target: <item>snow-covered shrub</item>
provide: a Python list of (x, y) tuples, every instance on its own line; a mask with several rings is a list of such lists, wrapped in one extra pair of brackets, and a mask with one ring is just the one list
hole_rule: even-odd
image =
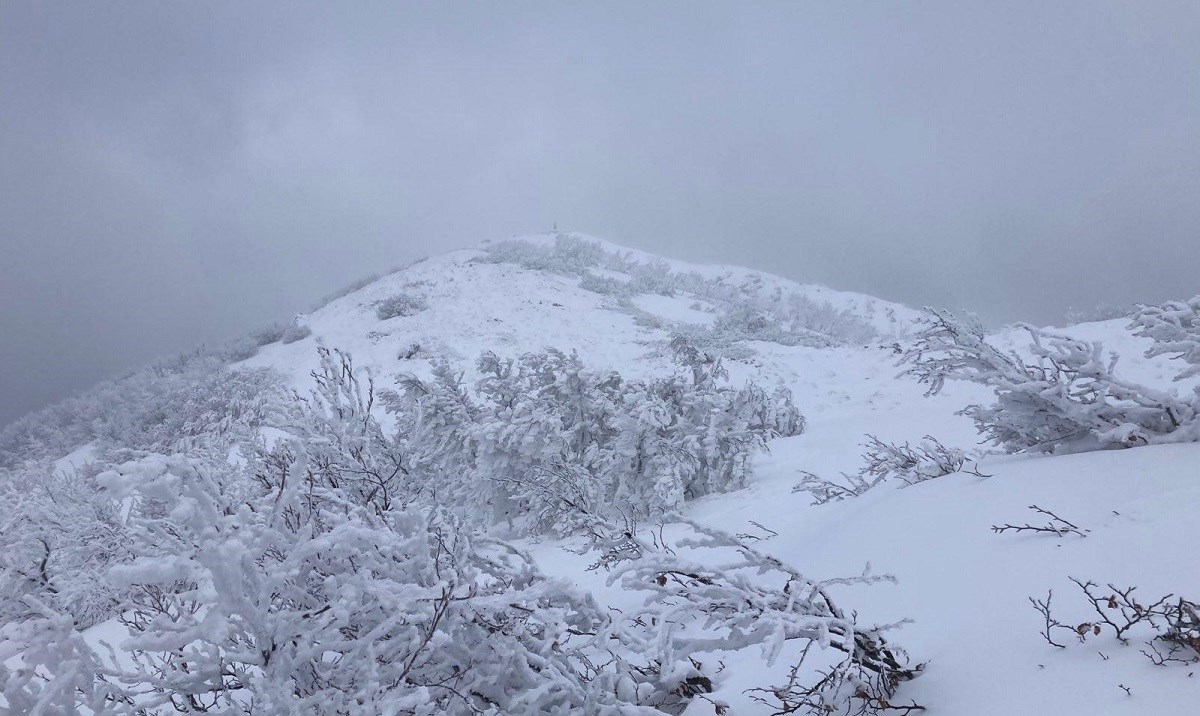
[(69, 403), (68, 419), (88, 426), (88, 433), (74, 436), (73, 446), (56, 445), (60, 455), (81, 442), (93, 442), (90, 461), (71, 470), (59, 470), (47, 459), (29, 459), (0, 472), (0, 620), (17, 618), (25, 596), (33, 596), (57, 612), (69, 614), (79, 626), (87, 626), (110, 617), (123, 595), (107, 578), (107, 567), (130, 554), (123, 507), (96, 484), (94, 478), (109, 461), (122, 461), (145, 451), (186, 451), (194, 456), (226, 459), (231, 448), (254, 437), (281, 390), (277, 377), (268, 372), (228, 369), (213, 357), (193, 357), (136, 373), (119, 382), (103, 384)]
[[(722, 308), (717, 327), (706, 328), (714, 342), (749, 340), (761, 340), (791, 345), (809, 345), (824, 347), (842, 342), (861, 343), (873, 340), (879, 334), (869, 323), (850, 312), (794, 292), (784, 294), (781, 287), (767, 293), (760, 276), (738, 277), (728, 274), (709, 278), (694, 271), (676, 271), (663, 259), (638, 261), (628, 254), (605, 250), (602, 244), (568, 234), (558, 234), (552, 246), (520, 240), (502, 242), (485, 247), (485, 261), (516, 264), (530, 270), (546, 271), (579, 277), (581, 288), (626, 299), (641, 294), (678, 295), (691, 294), (708, 300)], [(628, 274), (631, 279), (626, 282), (592, 273), (592, 268), (603, 268)], [(643, 320), (650, 318), (625, 299), (619, 305), (623, 310)], [(656, 326), (679, 330), (681, 326)]]
[(379, 320), (386, 320), (397, 317), (404, 317), (414, 315), (424, 310), (428, 307), (424, 299), (417, 295), (403, 294), (397, 294), (381, 301), (376, 304), (376, 314)]
[(612, 277), (602, 276), (586, 271), (581, 275), (579, 286), (586, 290), (605, 295), (623, 296), (632, 294), (629, 283)]
[(803, 345), (820, 348), (826, 348), (838, 344), (830, 335), (813, 331), (794, 322), (790, 324), (776, 315), (765, 311), (748, 302), (738, 302), (720, 315), (709, 330), (714, 334), (723, 336), (728, 341), (756, 340), (784, 345)]
[(101, 716), (136, 712), (120, 689), (105, 680), (111, 673), (94, 650), (83, 639), (70, 616), (60, 613), (33, 597), (24, 597), (18, 610), (31, 614), (22, 620), (0, 620), (0, 714), (72, 714), (83, 713)]
[(504, 428), (485, 430), (478, 443), (489, 477), (514, 486), (518, 505), (552, 505), (539, 496), (546, 490), (572, 489), (581, 503), (600, 513), (620, 508), (641, 516), (670, 514), (688, 500), (745, 486), (752, 456), (764, 450), (766, 441), (786, 430), (795, 435), (804, 426), (786, 390), (770, 395), (760, 389), (736, 390), (721, 383), (725, 376), (719, 362), (706, 357), (681, 359), (688, 374), (625, 382), (616, 373), (593, 373), (584, 369), (577, 357), (549, 352), (521, 358), (510, 378), (495, 372), (479, 392), (491, 398), (490, 421)]
[(1115, 305), (1102, 302), (1090, 309), (1084, 309), (1068, 308), (1064, 315), (1064, 320), (1067, 325), (1073, 325), (1086, 322), (1095, 322), (1132, 317), (1138, 310), (1138, 306), (1130, 304)]
[(665, 260), (659, 258), (655, 258), (645, 263), (639, 263), (631, 269), (630, 291), (635, 294), (656, 294), (666, 296), (672, 296), (676, 293), (679, 283), (676, 275)]
[(281, 323), (275, 323), (252, 332), (227, 344), (217, 353), (225, 362), (239, 362), (250, 358), (257, 354), (260, 348), (280, 341), (288, 330), (288, 326)]
[(92, 394), (102, 411), (93, 421), (94, 438), (116, 446), (160, 452), (181, 451), (200, 445), (231, 444), (261, 425), (267, 406), (282, 390), (282, 383), (276, 374), (266, 369), (249, 370), (228, 368), (211, 359), (189, 361), (183, 368), (143, 371), (120, 383), (103, 385)]
[(1157, 306), (1144, 306), (1134, 315), (1131, 326), (1136, 335), (1153, 339), (1153, 344), (1146, 352), (1147, 358), (1166, 354), (1189, 365), (1174, 378), (1180, 380), (1200, 375), (1200, 295), (1185, 302), (1170, 302)]
[[(967, 454), (961, 449), (946, 446), (931, 436), (926, 435), (915, 447), (908, 443), (886, 443), (871, 435), (867, 435), (864, 457), (865, 464), (861, 471), (863, 475), (873, 478), (890, 479), (894, 478), (909, 486), (962, 471), (967, 463)], [(977, 468), (972, 468), (965, 470), (979, 476)]]
[(0, 467), (12, 467), (24, 461), (58, 458), (92, 440), (128, 448), (170, 453), (213, 440), (229, 444), (260, 424), (267, 404), (284, 389), (279, 375), (267, 369), (245, 369), (226, 366), (221, 357), (197, 351), (137, 371), (119, 380), (102, 382), (86, 392), (19, 419), (0, 432)]
[(864, 464), (855, 474), (841, 473), (841, 480), (829, 480), (807, 471), (800, 472), (801, 479), (793, 488), (793, 492), (810, 494), (815, 505), (838, 501), (859, 496), (879, 485), (893, 479), (909, 486), (959, 472), (967, 472), (981, 477), (977, 467), (965, 468), (967, 456), (963, 450), (946, 446), (927, 434), (915, 447), (909, 443), (886, 443), (872, 435), (867, 435), (864, 444)]
[(117, 573), (138, 595), (122, 619), (134, 634), (124, 645), (135, 661), (118, 678), (151, 713), (172, 711), (463, 714), (492, 710), (498, 713), (650, 713), (630, 701), (651, 696), (651, 689), (634, 687), (624, 700), (614, 687), (619, 672), (597, 673), (583, 650), (608, 618), (588, 597), (537, 572), (527, 556), (508, 545), (471, 534), (461, 523), (436, 510), (369, 507), (311, 472), (305, 439), (290, 443), (291, 463), (260, 466), (253, 481), (231, 472), (177, 458), (157, 458), (124, 466), (104, 477), (113, 489), (134, 502), (132, 521), (147, 551)]
[(281, 323), (275, 323), (252, 332), (249, 337), (253, 343), (260, 347), (277, 342), (282, 338), (288, 327)]
[(301, 324), (293, 324), (284, 331), (279, 341), (285, 345), (297, 342), (310, 336), (312, 332), (309, 326)]
[(805, 423), (783, 387), (771, 393), (751, 384), (739, 390), (727, 385), (719, 361), (692, 349), (678, 348), (683, 374), (639, 381), (625, 381), (618, 373), (587, 370), (577, 355), (550, 350), (507, 360), (486, 352), (477, 363), (481, 376), (472, 395), (448, 366), (438, 366), (433, 381), (403, 378), (400, 392), (386, 395), (383, 403), (396, 417), (400, 435), (404, 435), (417, 481), (478, 516), (508, 522), (520, 528), (563, 533), (576, 529), (553, 496), (570, 493), (577, 506), (600, 513), (626, 509), (639, 516), (668, 514), (678, 509), (687, 500), (744, 486), (752, 457), (774, 436), (799, 434)]
[(878, 338), (878, 332), (872, 325), (848, 310), (837, 308), (827, 302), (818, 302), (796, 293), (791, 293), (777, 310), (785, 326), (794, 333), (805, 330), (821, 334), (831, 338), (853, 344), (862, 344)]
[(106, 714), (160, 714), (203, 711), (229, 713), (551, 713), (648, 714), (669, 696), (659, 680), (659, 667), (624, 642), (589, 596), (539, 573), (527, 555), (464, 524), (408, 479), (406, 462), (393, 456), (403, 444), (385, 437), (370, 413), (373, 392), (368, 378), (361, 382), (348, 357), (325, 351), (316, 391), (307, 399), (280, 406), (278, 425), (288, 435), (274, 446), (248, 451), (245, 462), (150, 454), (97, 476), (111, 500), (123, 506), (127, 553), (111, 571), (114, 584), (126, 593), (119, 614), (132, 636), (120, 644), (123, 655), (100, 666), (71, 651), (82, 645), (72, 620), (26, 595), (24, 612), (4, 620), (0, 653), (38, 667), (7, 674), (6, 699), (21, 706), (36, 698)]
[(219, 350), (218, 354), (223, 362), (235, 363), (247, 360), (257, 355), (261, 344), (256, 343), (252, 338), (247, 337), (230, 342)]
[[(682, 375), (642, 383), (583, 368), (575, 356), (547, 352), (509, 361), (485, 354), (474, 398), (445, 363), (428, 382), (409, 380), (384, 401), (396, 416), (396, 432), (385, 431), (372, 414), (373, 380), (344, 354), (323, 349), (313, 394), (273, 405), (270, 423), (285, 436), (273, 445), (244, 446), (239, 462), (209, 450), (194, 457), (148, 455), (98, 475), (105, 499), (121, 507), (124, 553), (112, 573), (123, 622), (132, 631), (119, 660), (100, 663), (71, 651), (82, 643), (69, 618), (34, 605), (2, 626), (5, 654), (42, 666), (7, 680), (20, 705), (50, 692), (99, 714), (236, 713), (585, 713), (617, 716), (681, 711), (692, 696), (709, 690), (722, 653), (759, 643), (771, 660), (787, 640), (804, 640), (844, 654), (837, 663), (872, 670), (890, 692), (915, 673), (876, 628), (864, 629), (831, 602), (825, 589), (832, 584), (879, 581), (877, 576), (818, 582), (722, 533), (691, 524), (694, 537), (671, 546), (643, 538), (635, 525), (618, 529), (605, 513), (631, 517), (644, 508), (636, 500), (663, 487), (672, 495), (717, 488), (739, 478), (746, 456), (768, 435), (804, 427), (786, 392), (729, 388), (715, 358), (679, 345)], [(648, 595), (644, 607), (624, 613), (600, 610), (587, 595), (537, 572), (527, 554), (479, 533), (483, 523), (467, 508), (489, 499), (481, 479), (490, 472), (526, 520), (567, 526), (591, 535), (613, 582)], [(621, 489), (630, 498), (585, 500)], [(691, 558), (697, 550), (721, 555), (721, 560)]]
[(1168, 393), (1120, 379), (1114, 373), (1117, 355), (1106, 355), (1101, 344), (1045, 332), (1031, 326), (1021, 326), (1030, 335), (1032, 363), (1016, 352), (1003, 352), (986, 341), (982, 327), (943, 311), (929, 310), (914, 346), (901, 359), (908, 366), (904, 372), (928, 386), (927, 395), (939, 393), (946, 379), (971, 381), (993, 388), (998, 402), (989, 406), (972, 405), (960, 412), (974, 420), (978, 430), (994, 444), (1011, 451), (1080, 451), (1197, 439), (1197, 407)]
[(485, 260), (494, 263), (511, 263), (530, 270), (546, 271), (570, 275), (581, 275), (586, 269), (599, 267), (606, 253), (599, 242), (585, 240), (567, 233), (557, 233), (553, 245), (538, 244), (523, 240), (512, 240), (499, 242), (485, 246)]
[(48, 466), (19, 471), (0, 484), (0, 623), (25, 617), (31, 596), (40, 605), (70, 616), (78, 627), (86, 627), (110, 617), (121, 599), (121, 593), (110, 584), (106, 574), (110, 566), (130, 556), (130, 546), (120, 505), (96, 485), (93, 478), (100, 467), (89, 464), (72, 473), (53, 472)]
[(609, 570), (608, 583), (647, 593), (643, 606), (615, 625), (627, 642), (640, 643), (655, 655), (664, 675), (704, 692), (723, 653), (760, 645), (767, 665), (776, 661), (785, 643), (796, 639), (805, 643), (804, 656), (815, 646), (835, 653), (829, 667), (841, 675), (835, 679), (812, 677), (815, 683), (800, 680), (799, 672), (805, 658), (793, 670), (789, 689), (769, 689), (778, 700), (802, 691), (820, 695), (822, 709), (811, 714), (875, 713), (861, 708), (865, 694), (884, 706), (902, 684), (920, 675), (923, 665), (909, 666), (906, 652), (889, 644), (883, 634), (905, 622), (866, 628), (858, 626), (856, 613), (845, 613), (830, 597), (827, 590), (834, 585), (869, 584), (896, 580), (888, 575), (873, 575), (867, 570), (856, 577), (815, 582), (782, 561), (758, 551), (725, 532), (691, 522), (684, 523), (690, 535), (667, 545), (659, 532), (646, 539), (633, 525), (618, 526), (589, 514), (592, 547), (601, 553), (592, 568)]

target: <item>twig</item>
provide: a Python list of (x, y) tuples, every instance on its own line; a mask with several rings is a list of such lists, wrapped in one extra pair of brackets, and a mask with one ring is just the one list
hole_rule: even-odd
[(1084, 529), (1035, 504), (1029, 506), (1029, 509), (1049, 518), (1050, 520), (1046, 525), (1040, 526), (1028, 524), (1020, 525), (1007, 524), (1001, 525), (992, 525), (992, 531), (999, 534), (1010, 531), (1017, 532), (1023, 532), (1027, 531), (1045, 533), (1051, 533), (1061, 537), (1069, 534), (1073, 534), (1083, 537), (1091, 530)]

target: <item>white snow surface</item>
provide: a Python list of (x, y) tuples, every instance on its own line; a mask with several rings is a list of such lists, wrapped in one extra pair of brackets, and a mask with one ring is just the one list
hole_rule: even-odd
[[(921, 386), (897, 376), (896, 355), (889, 340), (870, 345), (821, 349), (754, 342), (752, 358), (728, 364), (733, 381), (785, 382), (809, 422), (805, 435), (775, 441), (759, 462), (750, 488), (693, 502), (689, 517), (732, 532), (749, 531), (751, 519), (779, 533), (755, 544), (817, 579), (859, 574), (866, 564), (900, 579), (898, 584), (834, 589), (833, 594), (867, 624), (913, 619), (889, 637), (916, 660), (929, 662), (923, 676), (903, 686), (896, 700), (927, 705), (929, 714), (992, 715), (1200, 714), (1200, 680), (1190, 667), (1156, 667), (1140, 654), (1144, 633), (1125, 646), (1106, 636), (1056, 650), (1040, 637), (1041, 619), (1026, 598), (1054, 590), (1054, 603), (1065, 623), (1092, 619), (1068, 577), (1134, 587), (1147, 598), (1169, 593), (1200, 598), (1200, 560), (1195, 521), (1200, 500), (1200, 444), (1186, 444), (1062, 456), (989, 456), (980, 461), (981, 477), (961, 473), (900, 490), (886, 485), (854, 500), (818, 506), (792, 489), (802, 469), (830, 477), (859, 469), (863, 436), (869, 433), (888, 441), (915, 441), (929, 433), (948, 445), (973, 449), (978, 439), (971, 424), (955, 411), (990, 394), (976, 387), (952, 384), (938, 397), (925, 398)], [(393, 373), (428, 371), (432, 355), (446, 355), (468, 370), (483, 349), (511, 355), (548, 346), (577, 351), (586, 363), (635, 376), (669, 369), (669, 360), (654, 350), (667, 336), (615, 308), (610, 298), (580, 288), (575, 278), (480, 261), (480, 250), (441, 255), (393, 273), (304, 317), (313, 336), (292, 344), (267, 346), (245, 364), (274, 367), (289, 375), (297, 388), (309, 387), (308, 371), (316, 366), (315, 342), (349, 351), (358, 365), (370, 366), (384, 387)], [(671, 261), (673, 269), (739, 276), (767, 287), (800, 291), (860, 314), (884, 330), (912, 320), (915, 310), (867, 296), (800, 284), (744, 269), (692, 266)], [(725, 655), (714, 698), (728, 702), (732, 714), (768, 714), (771, 710), (750, 700), (743, 690), (781, 683), (795, 649), (768, 667), (757, 648)], [(1129, 334), (1120, 320), (1061, 329), (1110, 346), (1122, 355), (1118, 371), (1132, 379), (1171, 389), (1169, 363), (1142, 358), (1145, 343)], [(604, 574), (585, 571), (590, 560), (566, 550), (570, 543), (542, 539), (529, 544), (543, 569), (593, 591), (601, 601), (617, 607), (639, 597), (604, 585)], [(991, 525), (1037, 519), (1026, 507), (1037, 503), (1090, 530), (1087, 537), (992, 533)], [(709, 314), (692, 309), (693, 297), (642, 296), (637, 307), (670, 320), (702, 322)], [(399, 293), (421, 296), (428, 308), (413, 315), (380, 321), (374, 304)], [(714, 714), (711, 702), (695, 700), (688, 714)], [(1009, 330), (997, 338), (1018, 347), (1022, 342), (1019, 332)], [(409, 360), (396, 357), (417, 344), (422, 348)]]

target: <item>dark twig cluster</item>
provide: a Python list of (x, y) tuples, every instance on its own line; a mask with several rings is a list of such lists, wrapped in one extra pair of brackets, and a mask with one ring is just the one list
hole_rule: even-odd
[(1064, 623), (1054, 616), (1051, 609), (1052, 590), (1043, 601), (1030, 597), (1030, 602), (1043, 619), (1042, 637), (1051, 645), (1060, 648), (1067, 646), (1056, 639), (1056, 634), (1070, 632), (1081, 643), (1108, 630), (1123, 644), (1129, 644), (1131, 631), (1138, 627), (1148, 627), (1154, 634), (1141, 652), (1156, 665), (1195, 663), (1200, 660), (1200, 604), (1169, 594), (1151, 601), (1141, 601), (1135, 596), (1136, 587), (1119, 588), (1110, 583), (1103, 589), (1094, 582), (1070, 578), (1082, 593), (1094, 613), (1094, 617), (1075, 624)]
[(771, 529), (754, 520), (750, 520), (748, 524), (765, 534), (756, 534), (749, 532), (737, 533), (735, 537), (743, 541), (761, 541), (780, 535), (777, 531)]
[(1017, 532), (1027, 532), (1050, 533), (1061, 537), (1069, 534), (1073, 534), (1083, 537), (1091, 530), (1084, 529), (1048, 510), (1042, 508), (1034, 504), (1027, 508), (1050, 519), (1046, 525), (1032, 525), (1027, 523), (1023, 525), (1006, 524), (1002, 525), (993, 525), (992, 529), (994, 533)]

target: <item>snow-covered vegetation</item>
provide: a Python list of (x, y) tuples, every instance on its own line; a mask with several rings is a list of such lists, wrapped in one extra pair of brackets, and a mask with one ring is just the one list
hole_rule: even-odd
[(1193, 539), (1200, 429), (1200, 299), (1139, 308), (1132, 317), (1052, 331), (1025, 325), (992, 332), (946, 311), (927, 312), (734, 268), (692, 266), (561, 233), (433, 258), (363, 284), (286, 326), (263, 331), (236, 350), (203, 351), (153, 366), (26, 417), (0, 432), (0, 713), (652, 714), (1125, 713), (1190, 714), (1194, 698), (1200, 559)]
[[(1189, 398), (1122, 379), (1115, 374), (1118, 355), (1106, 352), (1103, 345), (1026, 326), (1019, 327), (1029, 334), (1028, 359), (1016, 351), (1003, 351), (988, 342), (981, 327), (944, 311), (931, 310), (913, 347), (906, 355), (907, 373), (929, 387), (928, 394), (940, 392), (946, 379), (973, 381), (993, 389), (998, 402), (990, 406), (970, 405), (963, 411), (990, 442), (1009, 451), (1077, 451), (1200, 440), (1200, 392)], [(1200, 359), (1196, 312), (1179, 303), (1146, 308), (1135, 323), (1141, 334), (1155, 340), (1146, 353), (1151, 357), (1170, 352), (1189, 362)], [(1190, 368), (1177, 374), (1177, 380), (1196, 374)]]
[(861, 344), (879, 336), (877, 329), (861, 317), (829, 302), (818, 302), (802, 292), (785, 292), (781, 286), (766, 288), (759, 275), (739, 282), (732, 274), (707, 276), (697, 271), (675, 271), (667, 261), (655, 256), (642, 261), (631, 253), (606, 249), (602, 244), (569, 234), (557, 234), (552, 244), (513, 240), (489, 246), (486, 260), (514, 264), (530, 269), (579, 277), (582, 288), (622, 299), (617, 304), (632, 312), (638, 311), (630, 299), (643, 294), (674, 296), (680, 294), (709, 301), (720, 308), (716, 324), (700, 334), (708, 334), (709, 341), (725, 343), (740, 340), (760, 340), (792, 345), (822, 345), (834, 340)]

